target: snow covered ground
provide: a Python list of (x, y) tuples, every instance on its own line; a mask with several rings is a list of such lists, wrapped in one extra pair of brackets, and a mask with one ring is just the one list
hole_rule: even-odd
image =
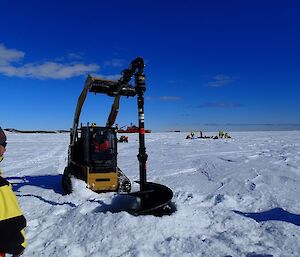
[[(236, 132), (231, 134), (233, 138), (218, 140), (207, 139), (185, 140), (186, 133), (154, 133), (145, 135), (148, 156), (148, 180), (169, 186), (174, 192), (173, 200), (178, 210), (173, 215), (164, 217), (144, 216), (135, 217), (125, 212), (109, 212), (116, 205), (113, 193), (97, 194), (85, 188), (84, 182), (75, 180), (75, 192), (67, 196), (62, 196), (61, 175), (65, 167), (69, 137), (68, 134), (16, 134), (8, 133), (8, 145), (4, 160), (1, 164), (4, 174), (13, 185), (21, 206), (28, 221), (27, 234), (28, 245), (24, 257), (60, 256), (81, 257), (120, 256), (124, 257), (189, 256), (230, 256), (265, 257), (300, 256), (300, 132)], [(138, 164), (136, 156), (138, 148), (137, 135), (129, 135), (129, 144), (119, 144), (119, 166), (132, 181), (138, 179)]]

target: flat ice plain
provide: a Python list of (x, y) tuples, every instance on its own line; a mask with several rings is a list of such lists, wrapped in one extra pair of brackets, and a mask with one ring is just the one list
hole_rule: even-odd
[[(205, 139), (185, 140), (186, 133), (158, 133), (146, 134), (146, 144), (148, 157), (148, 180), (169, 186), (174, 192), (173, 202), (177, 205), (177, 212), (170, 216), (159, 217), (147, 216), (134, 217), (126, 212), (112, 212), (110, 207), (114, 205), (115, 193), (97, 194), (87, 189), (84, 182), (73, 179), (75, 190), (71, 195), (62, 196), (61, 175), (67, 162), (68, 134), (18, 134), (8, 133), (8, 147), (1, 165), (4, 175), (12, 184), (28, 222), (28, 226), (26, 231), (28, 244), (24, 257), (62, 257), (99, 257), (103, 256), (142, 257), (186, 257), (191, 256), (220, 257), (265, 257), (300, 256), (300, 131), (290, 132), (231, 132), (232, 139)], [(137, 180), (139, 175), (137, 158), (138, 146), (138, 135), (129, 135), (129, 144), (118, 143), (118, 156), (119, 166), (132, 181)], [(206, 133), (213, 136), (217, 133)]]

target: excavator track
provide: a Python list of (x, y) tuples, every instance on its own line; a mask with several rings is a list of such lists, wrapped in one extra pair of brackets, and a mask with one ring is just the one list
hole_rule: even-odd
[(128, 177), (118, 168), (118, 177), (119, 187), (118, 192), (121, 193), (129, 193), (131, 190), (131, 183)]

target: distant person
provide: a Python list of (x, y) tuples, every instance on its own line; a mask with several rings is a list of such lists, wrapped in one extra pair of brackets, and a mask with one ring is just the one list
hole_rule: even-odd
[(224, 131), (219, 131), (219, 138), (224, 138)]
[(128, 143), (128, 137), (123, 135), (123, 136), (120, 137), (119, 142), (124, 143)]
[[(22, 255), (27, 244), (25, 238), (24, 230), (26, 226), (26, 220), (22, 213), (20, 208), (16, 197), (12, 190), (12, 188), (8, 181), (7, 181), (2, 177), (0, 169), (0, 257), (4, 257), (6, 253), (8, 254), (12, 254), (13, 257), (18, 257)], [(1, 127), (0, 128), (0, 163), (3, 159), (3, 155), (5, 151), (6, 145), (6, 137)]]
[(191, 137), (189, 133), (186, 137), (186, 139), (191, 139)]

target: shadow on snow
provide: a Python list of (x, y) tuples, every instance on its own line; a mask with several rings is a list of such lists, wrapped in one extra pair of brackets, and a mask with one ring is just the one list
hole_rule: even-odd
[[(60, 174), (56, 174), (58, 175), (48, 175), (32, 176), (12, 177), (6, 177), (7, 180), (11, 182), (14, 191), (19, 192), (19, 189), (27, 185), (40, 187), (40, 188), (52, 190), (56, 193), (63, 195), (64, 193), (61, 183), (62, 179), (62, 175)], [(17, 179), (17, 182), (13, 181)]]
[(111, 204), (106, 204), (106, 203), (100, 200), (90, 199), (89, 202), (95, 202), (100, 204), (100, 206), (96, 208), (95, 208), (94, 212), (96, 213), (101, 212), (105, 213), (107, 212), (116, 213), (124, 211), (133, 210), (137, 209), (139, 206), (139, 201), (140, 200), (135, 197), (130, 196), (126, 195), (116, 195), (112, 200)]
[[(245, 256), (248, 257), (273, 257), (273, 255), (265, 254), (259, 254), (253, 253), (249, 253)], [(226, 257), (234, 257), (230, 255), (225, 255), (227, 256), (223, 256)]]
[(300, 215), (291, 213), (281, 208), (276, 208), (263, 212), (254, 213), (250, 213), (242, 212), (234, 210), (234, 212), (245, 217), (251, 218), (257, 221), (257, 222), (272, 221), (282, 221), (291, 223), (295, 225), (300, 226)]
[[(20, 189), (24, 186), (34, 186), (39, 187), (45, 189), (52, 190), (56, 193), (64, 196), (64, 192), (61, 183), (62, 179), (62, 175), (58, 174), (56, 175), (49, 175), (33, 176), (11, 177), (7, 177), (6, 179), (11, 182), (13, 189), (13, 191), (18, 192), (20, 193)], [(72, 207), (76, 207), (77, 206), (73, 203), (68, 202), (60, 203), (54, 201), (48, 200), (40, 196), (31, 194), (17, 194), (18, 197), (33, 197), (38, 199), (46, 203), (50, 204), (54, 206), (61, 205), (68, 205)]]
[(43, 197), (31, 194), (21, 194), (23, 195), (17, 194), (18, 197), (33, 197), (38, 199), (44, 202), (54, 206), (63, 205), (69, 205), (71, 207), (76, 207), (76, 205), (75, 204), (70, 202), (66, 202), (60, 203), (45, 199)]

